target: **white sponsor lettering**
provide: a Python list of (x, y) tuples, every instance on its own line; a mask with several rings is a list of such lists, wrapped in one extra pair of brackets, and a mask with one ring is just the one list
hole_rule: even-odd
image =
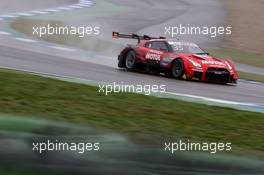
[(160, 61), (160, 55), (152, 53), (147, 53), (146, 58), (146, 59), (153, 60)]
[(202, 64), (207, 64), (220, 65), (226, 65), (224, 63), (217, 61), (212, 61), (202, 60)]

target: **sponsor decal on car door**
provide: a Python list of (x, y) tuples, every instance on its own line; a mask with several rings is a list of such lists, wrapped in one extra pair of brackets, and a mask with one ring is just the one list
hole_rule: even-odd
[(163, 52), (155, 50), (149, 50), (146, 55), (145, 57), (147, 61), (148, 60), (159, 61), (162, 59)]

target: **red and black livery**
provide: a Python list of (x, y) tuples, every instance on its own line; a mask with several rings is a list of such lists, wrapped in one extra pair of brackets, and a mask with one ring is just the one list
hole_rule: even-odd
[(231, 59), (224, 60), (211, 56), (195, 44), (196, 43), (171, 40), (168, 40), (164, 37), (151, 37), (146, 35), (140, 36), (136, 34), (127, 35), (125, 34), (121, 34), (117, 32), (113, 32), (113, 38), (121, 38), (134, 39), (138, 40), (138, 43), (134, 45), (127, 45), (121, 52), (118, 57), (118, 67), (123, 68), (130, 70), (143, 70), (147, 72), (153, 73), (164, 74), (171, 77), (178, 79), (190, 79), (194, 80), (214, 82), (225, 83), (237, 83), (238, 75), (235, 69), (235, 67)]

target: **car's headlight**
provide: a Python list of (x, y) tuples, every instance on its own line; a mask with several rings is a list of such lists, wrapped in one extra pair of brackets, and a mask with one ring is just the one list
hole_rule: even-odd
[(230, 67), (230, 64), (227, 62), (229, 61), (226, 61), (226, 64), (231, 71), (233, 69), (231, 65)]
[(188, 60), (193, 64), (193, 66), (200, 68), (201, 68), (201, 64), (200, 64), (196, 62), (191, 59)]

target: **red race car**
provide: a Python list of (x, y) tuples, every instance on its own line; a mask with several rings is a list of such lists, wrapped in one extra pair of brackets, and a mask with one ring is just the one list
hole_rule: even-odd
[(113, 32), (113, 38), (118, 38), (137, 39), (138, 43), (135, 45), (129, 45), (122, 50), (118, 57), (118, 67), (123, 68), (130, 70), (143, 70), (147, 72), (161, 74), (161, 73), (174, 78), (179, 79), (187, 79), (205, 81), (223, 83), (237, 83), (238, 75), (236, 71), (233, 63), (230, 59), (224, 60), (210, 56), (209, 54), (205, 52), (195, 44), (190, 42), (184, 42), (180, 41), (168, 40), (163, 37), (150, 37), (146, 35), (140, 36), (135, 34), (129, 35), (124, 34), (120, 34), (117, 32)]

